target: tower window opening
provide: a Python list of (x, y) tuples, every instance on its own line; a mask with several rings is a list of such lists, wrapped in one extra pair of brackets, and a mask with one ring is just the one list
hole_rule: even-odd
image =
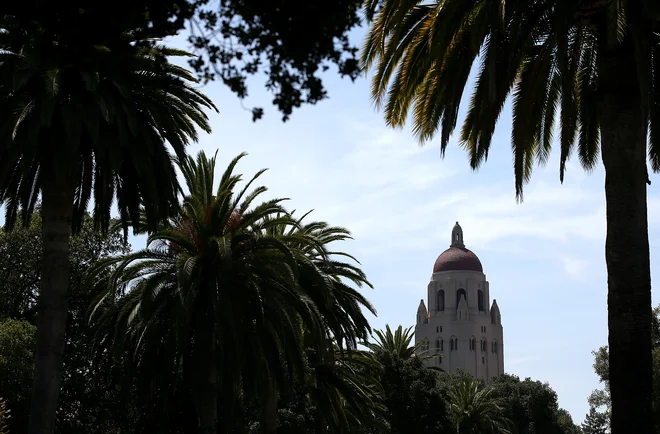
[(461, 298), (461, 296), (465, 297), (465, 298), (467, 302), (467, 295), (465, 289), (461, 288), (457, 290), (456, 297), (456, 305), (458, 308), (458, 304)]
[(482, 357), (482, 364), (485, 364), (485, 357)]
[(439, 290), (437, 294), (437, 311), (441, 312), (445, 310), (445, 295), (444, 290)]
[(484, 310), (484, 294), (482, 290), (480, 289), (477, 294), (478, 296), (478, 310), (481, 312), (485, 311)]

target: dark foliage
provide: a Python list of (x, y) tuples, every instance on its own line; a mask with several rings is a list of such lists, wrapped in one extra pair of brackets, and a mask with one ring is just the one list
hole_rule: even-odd
[[(127, 401), (116, 400), (118, 392), (107, 363), (102, 360), (93, 360), (89, 352), (90, 338), (85, 314), (91, 300), (89, 292), (83, 283), (84, 275), (88, 267), (99, 259), (127, 251), (129, 246), (124, 243), (122, 233), (112, 230), (107, 237), (94, 231), (92, 218), (86, 215), (79, 235), (71, 239), (69, 309), (67, 342), (64, 354), (64, 368), (58, 425), (62, 432), (74, 434), (93, 433), (108, 433), (109, 429), (125, 423), (131, 412), (127, 410)], [(12, 349), (0, 342), (0, 359), (11, 356), (12, 366), (5, 369), (0, 368), (0, 390), (8, 390), (10, 383), (12, 388), (9, 396), (5, 397), (13, 416), (8, 423), (11, 433), (25, 432), (29, 410), (30, 391), (32, 384), (32, 365), (26, 366), (26, 360), (32, 363), (34, 339), (26, 330), (35, 330), (32, 324), (36, 323), (36, 302), (40, 286), (40, 267), (42, 246), (40, 213), (38, 208), (27, 228), (17, 228), (8, 234), (0, 227), (0, 319), (9, 317), (0, 328), (0, 336), (13, 336), (12, 342), (16, 345), (20, 342), (26, 343)]]
[(413, 357), (409, 359), (402, 359), (385, 355), (377, 356), (384, 368), (381, 380), (384, 391), (384, 403), (387, 408), (387, 420), (391, 428), (391, 434), (407, 434), (412, 432), (420, 434), (432, 434), (444, 432), (450, 425), (448, 415), (445, 391), (438, 384), (439, 372), (426, 368), (418, 357)]
[(522, 381), (515, 375), (505, 374), (497, 377), (490, 383), (494, 390), (493, 397), (499, 397), (504, 401), (508, 417), (514, 422), (517, 434), (568, 434), (574, 427), (573, 423), (568, 424), (564, 418), (568, 415), (559, 408), (557, 395), (548, 384), (528, 378)]
[[(265, 86), (274, 95), (273, 102), (286, 121), (294, 109), (304, 104), (314, 104), (328, 96), (319, 74), (332, 65), (336, 66), (340, 75), (355, 79), (359, 73), (356, 48), (349, 40), (349, 32), (360, 24), (360, 0), (339, 0), (332, 2), (323, 2), (299, 0), (278, 0), (263, 2), (240, 0), (176, 0), (160, 1), (150, 0), (102, 2), (93, 2), (85, 0), (34, 0), (25, 2), (4, 2), (0, 7), (0, 14), (12, 14), (25, 23), (37, 21), (64, 39), (84, 38), (91, 28), (97, 33), (110, 35), (129, 29), (145, 36), (164, 37), (186, 30), (190, 31), (189, 43), (198, 56), (190, 62), (203, 81), (219, 79), (241, 99), (248, 95), (247, 78), (263, 71), (267, 78)], [(253, 120), (262, 118), (263, 108), (252, 108)], [(86, 12), (82, 15), (78, 12), (81, 8)]]

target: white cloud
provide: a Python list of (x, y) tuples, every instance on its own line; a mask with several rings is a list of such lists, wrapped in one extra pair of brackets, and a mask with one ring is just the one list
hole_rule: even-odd
[(564, 267), (565, 272), (572, 278), (579, 281), (584, 281), (588, 280), (588, 276), (587, 269), (590, 263), (590, 261), (583, 259), (568, 257), (562, 257), (561, 260)]
[[(286, 176), (309, 180), (307, 186), (299, 186), (300, 196), (321, 195), (326, 206), (323, 217), (340, 223), (350, 228), (357, 239), (365, 242), (369, 251), (376, 253), (384, 248), (407, 250), (423, 248), (436, 243), (446, 244), (448, 230), (458, 219), (466, 231), (466, 240), (473, 248), (492, 248), (494, 242), (513, 237), (537, 238), (562, 243), (578, 240), (601, 243), (606, 221), (601, 192), (575, 182), (570, 185), (560, 185), (553, 170), (540, 170), (536, 180), (526, 188), (526, 200), (519, 205), (514, 198), (511, 180), (476, 179), (464, 161), (448, 158), (442, 161), (433, 147), (419, 148), (414, 140), (397, 131), (371, 127), (369, 123), (360, 123), (353, 121), (343, 135), (353, 136), (353, 144), (348, 153), (326, 166), (310, 160), (285, 169)], [(328, 180), (323, 183), (315, 180)]]

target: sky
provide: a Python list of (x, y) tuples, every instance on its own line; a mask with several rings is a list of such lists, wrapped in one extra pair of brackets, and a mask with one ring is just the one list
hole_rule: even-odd
[[(537, 168), (525, 191), (525, 201), (516, 203), (510, 142), (510, 102), (506, 105), (493, 138), (489, 159), (476, 173), (470, 169), (467, 156), (454, 136), (443, 159), (436, 139), (421, 147), (408, 128), (396, 131), (386, 126), (382, 116), (371, 102), (368, 78), (341, 79), (332, 68), (323, 78), (330, 97), (318, 104), (297, 109), (285, 124), (271, 103), (272, 97), (263, 87), (264, 77), (251, 78), (246, 107), (263, 106), (267, 110), (263, 119), (255, 123), (234, 95), (217, 82), (207, 85), (203, 91), (214, 100), (220, 112), (210, 115), (213, 132), (189, 147), (189, 153), (218, 151), (219, 172), (238, 152), (248, 152), (236, 169), (248, 176), (263, 168), (270, 168), (260, 180), (269, 190), (265, 197), (287, 197), (286, 207), (301, 211), (314, 210), (310, 217), (350, 229), (355, 240), (345, 242), (341, 249), (356, 256), (374, 287), (364, 291), (379, 313), (370, 321), (374, 328), (413, 326), (419, 300), (425, 297), (435, 258), (449, 246), (452, 227), (457, 220), (463, 228), (466, 246), (478, 255), (490, 284), (490, 293), (500, 306), (504, 331), (505, 372), (546, 382), (557, 392), (560, 406), (567, 409), (578, 424), (588, 411), (587, 396), (600, 385), (593, 369), (593, 350), (607, 343), (606, 272), (604, 253), (605, 222), (604, 175), (602, 167), (585, 174), (575, 157), (569, 162), (564, 184), (559, 183), (559, 154), (554, 152), (546, 166)], [(660, 179), (649, 187), (649, 225), (651, 256), (660, 245)], [(458, 124), (464, 119), (469, 91), (464, 96)], [(354, 42), (360, 45), (365, 31), (353, 31)], [(660, 271), (653, 259), (652, 275)], [(185, 48), (181, 38), (173, 43)], [(474, 73), (466, 89), (472, 89)]]
[[(342, 244), (340, 249), (357, 257), (374, 288), (363, 290), (379, 314), (370, 321), (374, 328), (413, 326), (419, 299), (424, 298), (436, 257), (449, 247), (452, 227), (456, 221), (461, 222), (466, 246), (479, 256), (490, 285), (491, 298), (496, 298), (501, 311), (504, 334), (505, 372), (546, 382), (558, 393), (560, 406), (567, 409), (578, 424), (588, 411), (587, 396), (600, 385), (592, 367), (594, 350), (607, 343), (604, 174), (601, 167), (585, 174), (574, 157), (569, 163), (564, 183), (559, 182), (559, 154), (554, 151), (546, 166), (537, 168), (525, 190), (525, 201), (516, 203), (510, 142), (510, 102), (505, 107), (493, 138), (489, 159), (476, 173), (469, 168), (467, 156), (454, 136), (443, 159), (436, 139), (421, 147), (408, 129), (394, 130), (386, 126), (382, 116), (371, 103), (367, 77), (351, 82), (330, 69), (323, 77), (330, 97), (315, 105), (298, 108), (285, 124), (271, 103), (272, 95), (265, 90), (263, 77), (251, 78), (245, 107), (262, 106), (267, 110), (263, 119), (255, 123), (240, 101), (220, 83), (211, 83), (203, 89), (220, 110), (209, 115), (213, 132), (187, 148), (191, 156), (204, 149), (209, 155), (218, 150), (218, 174), (239, 152), (248, 152), (236, 169), (247, 177), (262, 168), (270, 168), (259, 180), (270, 189), (262, 198), (287, 197), (286, 207), (301, 211), (314, 210), (310, 217), (348, 228), (355, 238)], [(651, 174), (652, 184), (649, 188), (649, 229), (653, 277), (660, 269), (652, 258), (660, 243), (660, 178)], [(473, 73), (459, 115), (459, 128), (465, 114)], [(130, 239), (135, 249), (144, 247), (144, 237)], [(360, 45), (364, 31), (353, 31), (353, 41)], [(170, 44), (186, 49), (185, 41), (179, 36)], [(659, 296), (653, 295), (654, 306), (660, 302)]]

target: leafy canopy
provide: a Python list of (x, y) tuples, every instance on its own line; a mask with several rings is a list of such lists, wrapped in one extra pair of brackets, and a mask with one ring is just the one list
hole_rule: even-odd
[[(359, 74), (356, 46), (349, 39), (350, 32), (361, 22), (361, 0), (338, 0), (331, 2), (313, 2), (302, 0), (273, 0), (266, 2), (238, 0), (117, 0), (113, 2), (92, 2), (85, 0), (51, 1), (29, 0), (25, 2), (1, 2), (0, 14), (14, 15), (25, 26), (36, 21), (53, 33), (67, 39), (87, 38), (90, 30), (107, 35), (118, 34), (127, 31), (135, 32), (141, 38), (161, 38), (184, 32), (190, 33), (188, 39), (189, 47), (197, 55), (189, 61), (202, 81), (219, 80), (241, 99), (248, 97), (248, 78), (254, 75), (265, 74), (265, 88), (274, 95), (273, 102), (285, 120), (302, 104), (314, 104), (327, 97), (327, 92), (320, 74), (335, 66), (339, 74), (354, 80)], [(263, 116), (263, 108), (255, 107), (251, 109), (254, 120)]]
[(129, 33), (107, 36), (92, 32), (75, 40), (68, 40), (61, 35), (54, 35), (36, 22), (27, 28), (9, 16), (1, 16), (0, 21), (0, 172), (0, 202), (6, 202), (6, 227), (12, 228), (21, 208), (23, 224), (27, 224), (35, 208), (40, 190), (48, 183), (73, 191), (74, 231), (79, 229), (90, 200), (94, 201), (94, 216), (97, 227), (107, 228), (110, 220), (110, 209), (115, 198), (122, 220), (137, 219), (141, 203), (151, 227), (171, 213), (179, 189), (169, 149), (182, 158), (188, 141), (197, 139), (197, 128), (210, 132), (205, 109), (215, 109), (210, 100), (192, 86), (194, 78), (187, 70), (168, 62), (167, 57), (187, 56), (187, 53), (137, 39)]

